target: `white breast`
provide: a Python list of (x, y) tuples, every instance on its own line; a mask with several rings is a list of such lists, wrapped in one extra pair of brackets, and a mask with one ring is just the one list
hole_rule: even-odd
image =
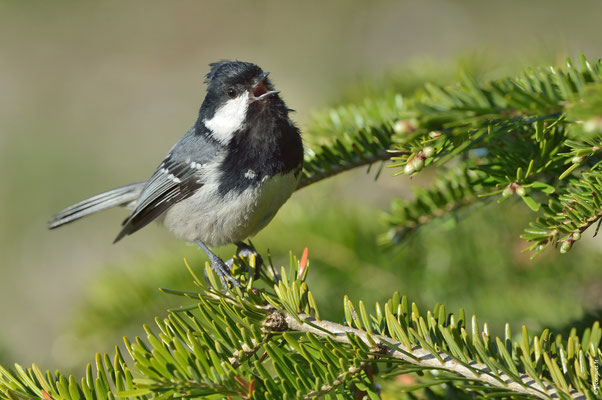
[(296, 188), (298, 181), (293, 172), (277, 175), (269, 179), (265, 178), (256, 186), (252, 186), (241, 192), (231, 191), (224, 196), (219, 194), (217, 181), (206, 183), (192, 196), (172, 206), (165, 214), (163, 223), (167, 229), (180, 239), (191, 242), (199, 240), (210, 246), (219, 246), (243, 240), (255, 234), (267, 225)]

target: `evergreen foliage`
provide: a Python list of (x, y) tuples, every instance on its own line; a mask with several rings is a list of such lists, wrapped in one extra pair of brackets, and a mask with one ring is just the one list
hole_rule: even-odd
[[(145, 327), (146, 338), (125, 339), (125, 351), (117, 347), (113, 356), (99, 354), (82, 379), (32, 367), (0, 368), (0, 398), (14, 399), (211, 398), (269, 399), (352, 398), (380, 398), (380, 387), (394, 377), (411, 374), (413, 384), (400, 387), (400, 398), (422, 397), (599, 398), (599, 367), (602, 357), (599, 346), (602, 334), (598, 321), (582, 332), (572, 329), (565, 337), (547, 330), (532, 336), (524, 326), (520, 335), (513, 336), (508, 323), (502, 338), (491, 336), (488, 326), (466, 316), (463, 310), (451, 315), (442, 304), (422, 313), (418, 306), (396, 292), (387, 302), (376, 304), (371, 313), (362, 301), (343, 300), (345, 323), (321, 320), (317, 301), (305, 281), (309, 265), (306, 251), (299, 261), (291, 255), (288, 268), (265, 265), (258, 281), (254, 281), (255, 259), (235, 259), (233, 272), (244, 288), (224, 289), (207, 264), (204, 268), (209, 285), (189, 267), (197, 291), (163, 290), (169, 294), (183, 296), (188, 304), (171, 310), (166, 319), (155, 321), (156, 328)], [(484, 201), (520, 199), (536, 216), (523, 235), (535, 255), (552, 244), (565, 254), (588, 228), (602, 220), (602, 172), (599, 165), (602, 142), (602, 62), (591, 63), (583, 57), (577, 69), (568, 60), (565, 68), (530, 69), (521, 76), (480, 83), (466, 75), (460, 84), (450, 87), (428, 85), (407, 98), (395, 93), (334, 109), (316, 117), (312, 128), (315, 135), (323, 134), (307, 157), (300, 187), (359, 166), (387, 160), (397, 174), (416, 175), (426, 168), (435, 169), (438, 176), (429, 189), (418, 189), (413, 200), (395, 199), (386, 221), (390, 230), (381, 237), (384, 244), (396, 246), (423, 225)]]
[(460, 84), (450, 87), (441, 87), (427, 84), (423, 90), (407, 100), (398, 95), (336, 109), (320, 116), (316, 124), (322, 131), (330, 131), (331, 140), (319, 147), (307, 160), (303, 185), (360, 165), (391, 158), (394, 162), (390, 167), (399, 168), (399, 173), (414, 175), (429, 166), (438, 168), (441, 178), (428, 192), (418, 192), (413, 202), (395, 200), (388, 220), (390, 229), (382, 240), (393, 244), (398, 243), (423, 224), (489, 196), (496, 196), (500, 202), (516, 194), (534, 212), (544, 212), (527, 228), (523, 237), (533, 243), (528, 249), (538, 253), (551, 244), (566, 252), (588, 227), (600, 221), (600, 185), (598, 173), (600, 160), (602, 125), (600, 106), (602, 99), (602, 66), (601, 62), (591, 63), (582, 56), (580, 70), (568, 60), (565, 69), (548, 68), (530, 69), (518, 78), (506, 78), (479, 84), (466, 74)]
[(288, 268), (283, 267), (277, 272), (271, 265), (262, 272), (263, 289), (253, 289), (255, 264), (255, 258), (238, 260), (233, 269), (246, 288), (225, 292), (208, 265), (204, 268), (212, 289), (189, 268), (198, 291), (163, 290), (168, 293), (192, 299), (194, 303), (171, 310), (167, 318), (155, 321), (156, 328), (145, 327), (146, 339), (125, 340), (125, 348), (132, 362), (128, 364), (118, 346), (114, 355), (97, 355), (94, 367), (88, 365), (85, 377), (80, 380), (60, 373), (43, 372), (35, 365), (27, 370), (17, 365), (13, 371), (0, 368), (0, 386), (3, 399), (26, 399), (197, 398), (247, 398), (268, 399), (353, 398), (358, 395), (379, 398), (378, 380), (411, 373), (419, 373), (419, 383), (403, 390), (417, 392), (428, 390), (434, 397), (443, 397), (452, 392), (461, 398), (478, 395), (541, 398), (598, 398), (596, 384), (599, 378), (597, 366), (602, 360), (599, 344), (602, 332), (597, 322), (579, 337), (574, 329), (566, 339), (547, 330), (536, 336), (529, 335), (524, 327), (519, 341), (514, 341), (508, 324), (503, 338), (491, 337), (487, 324), (480, 327), (475, 316), (468, 318), (461, 309), (458, 314), (449, 314), (441, 304), (423, 314), (416, 305), (397, 293), (383, 305), (377, 303), (371, 314), (361, 300), (355, 304), (348, 298), (344, 298), (345, 324), (321, 321), (316, 300), (305, 282), (308, 270), (307, 252), (300, 260), (292, 257)]

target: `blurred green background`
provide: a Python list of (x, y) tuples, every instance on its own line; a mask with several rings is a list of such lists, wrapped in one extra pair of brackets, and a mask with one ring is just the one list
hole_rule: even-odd
[[(126, 212), (116, 209), (53, 232), (46, 231), (46, 221), (56, 211), (87, 196), (128, 182), (147, 178), (171, 146), (191, 127), (204, 94), (203, 79), (209, 62), (224, 59), (251, 60), (269, 71), (302, 128), (311, 127), (311, 113), (342, 102), (357, 101), (385, 90), (415, 91), (423, 82), (454, 82), (462, 68), (483, 79), (514, 73), (529, 65), (553, 64), (582, 53), (594, 60), (602, 56), (601, 0), (573, 2), (553, 1), (307, 1), (302, 4), (276, 1), (165, 2), (136, 0), (93, 2), (0, 1), (0, 313), (0, 360), (80, 372), (96, 351), (110, 351), (123, 335), (138, 335), (142, 323), (184, 300), (158, 293), (156, 287), (191, 288), (182, 258), (199, 268), (204, 260), (196, 248), (177, 242), (154, 224), (114, 246), (111, 242)], [(377, 182), (363, 169), (316, 184), (295, 194), (268, 228), (259, 234), (254, 242), (261, 253), (269, 248), (276, 265), (287, 262), (289, 249), (299, 255), (306, 245), (310, 251), (310, 283), (326, 318), (342, 319), (342, 295), (371, 302), (385, 299), (396, 289), (425, 308), (441, 301), (452, 311), (462, 306), (499, 332), (508, 320), (516, 333), (523, 323), (533, 330), (549, 327), (558, 329), (596, 315), (602, 306), (601, 240), (586, 238), (566, 257), (549, 250), (532, 262), (520, 251), (525, 245), (518, 237), (530, 214), (521, 204), (488, 205), (454, 220), (428, 227), (395, 251), (383, 252), (376, 244), (376, 236), (385, 229), (378, 218), (394, 196), (410, 196), (410, 185), (429, 185), (428, 173), (413, 181), (384, 171)], [(223, 248), (218, 252), (229, 257), (233, 248)]]

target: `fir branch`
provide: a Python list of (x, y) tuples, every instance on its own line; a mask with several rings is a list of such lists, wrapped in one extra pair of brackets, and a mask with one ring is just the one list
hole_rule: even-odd
[[(544, 386), (538, 383), (532, 378), (525, 374), (520, 374), (520, 384), (516, 379), (501, 372), (493, 372), (485, 365), (472, 361), (465, 366), (444, 352), (437, 352), (437, 356), (420, 346), (406, 347), (401, 343), (380, 335), (372, 335), (366, 332), (329, 321), (317, 320), (310, 316), (302, 314), (295, 316), (285, 314), (283, 317), (287, 325), (287, 329), (293, 331), (308, 332), (317, 336), (323, 337), (327, 336), (338, 342), (353, 345), (348, 335), (356, 336), (367, 346), (378, 346), (385, 347), (384, 356), (404, 361), (411, 364), (429, 369), (443, 369), (474, 381), (479, 381), (498, 388), (506, 390), (515, 394), (523, 394), (533, 396), (542, 399), (559, 398), (557, 390), (548, 384)], [(574, 390), (570, 390), (570, 396), (575, 399), (586, 399), (585, 395)]]
[[(391, 157), (394, 168), (404, 168), (398, 173), (415, 174), (426, 168), (442, 168), (451, 160), (462, 160), (469, 169), (484, 175), (474, 187), (477, 195), (500, 195), (500, 202), (516, 193), (527, 206), (537, 213), (548, 202), (562, 202), (558, 196), (569, 193), (577, 184), (573, 175), (602, 161), (602, 118), (599, 107), (602, 102), (602, 61), (592, 63), (581, 57), (581, 68), (576, 68), (569, 59), (563, 69), (551, 67), (527, 70), (523, 75), (479, 83), (465, 74), (458, 85), (445, 87), (426, 85), (424, 93), (418, 92), (409, 97), (383, 95), (382, 99), (337, 108), (320, 116), (314, 130), (326, 136), (326, 143), (321, 145), (316, 153), (309, 152), (299, 188), (355, 167), (387, 159), (387, 151), (399, 152)], [(389, 219), (392, 225), (386, 243), (398, 243), (416, 228), (438, 217), (440, 208), (427, 206), (439, 202), (447, 190), (434, 186), (426, 195), (420, 195), (411, 203), (395, 202)], [(573, 232), (578, 234), (598, 220), (599, 204), (584, 200), (587, 211)], [(548, 236), (558, 230), (552, 224), (538, 221), (526, 234), (528, 240), (534, 240), (529, 231), (548, 231)], [(542, 239), (529, 249), (538, 250), (550, 243), (558, 243), (558, 238)], [(424, 215), (406, 216), (400, 215), (415, 207), (427, 210)], [(563, 239), (563, 251), (569, 250), (573, 236)], [(459, 207), (451, 206), (443, 214), (454, 211)], [(602, 190), (602, 184), (594, 184), (594, 190)], [(569, 212), (564, 222), (576, 217)]]
[(392, 146), (392, 136), (393, 132), (390, 127), (383, 126), (377, 128), (360, 130), (356, 135), (342, 139), (335, 139), (332, 144), (323, 145), (315, 152), (310, 152), (305, 161), (301, 179), (297, 189), (304, 187), (337, 174), (362, 166), (389, 159), (391, 155), (386, 151)]
[[(347, 326), (317, 318), (317, 305), (306, 283), (307, 263), (291, 257), (291, 264), (277, 275), (270, 272), (263, 277), (270, 288), (265, 291), (233, 289), (224, 294), (219, 286), (209, 289), (193, 274), (195, 284), (201, 287), (199, 292), (170, 292), (195, 299), (197, 305), (172, 311), (166, 320), (155, 320), (159, 334), (146, 327), (147, 338), (124, 342), (134, 364), (126, 364), (118, 348), (113, 359), (106, 355), (96, 357), (96, 377), (90, 365), (79, 384), (73, 377), (41, 372), (35, 365), (30, 370), (17, 366), (13, 372), (0, 367), (0, 398), (106, 399), (118, 396), (138, 399), (159, 398), (196, 398), (206, 396), (236, 396), (242, 398), (310, 398), (323, 395), (353, 396), (354, 387), (375, 397), (377, 392), (363, 369), (380, 365), (386, 375), (423, 371), (437, 371), (451, 374), (437, 378), (433, 382), (447, 381), (459, 390), (491, 396), (499, 395), (535, 398), (595, 398), (598, 394), (592, 385), (600, 375), (591, 365), (602, 361), (602, 354), (598, 348), (602, 331), (597, 323), (579, 339), (573, 330), (567, 342), (545, 330), (540, 336), (530, 337), (524, 327), (521, 343), (512, 342), (508, 326), (504, 340), (490, 338), (486, 324), (481, 334), (474, 316), (472, 322), (472, 337), (467, 336), (464, 313), (447, 315), (444, 307), (439, 305), (422, 317), (415, 305), (396, 294), (382, 307), (376, 304), (376, 314), (370, 315), (361, 301), (356, 308), (346, 297), (344, 304)], [(237, 260), (232, 268), (236, 278), (244, 282), (245, 274)], [(413, 392), (434, 384), (429, 382), (405, 389)], [(207, 268), (208, 280), (220, 285), (213, 271)]]
[(389, 231), (379, 238), (382, 244), (398, 243), (412, 234), (420, 228), (436, 219), (455, 214), (460, 210), (472, 205), (479, 200), (479, 195), (484, 193), (488, 186), (484, 186), (482, 182), (483, 175), (479, 176), (476, 171), (468, 169), (467, 165), (463, 165), (445, 172), (445, 174), (437, 179), (430, 189), (423, 189), (419, 188), (414, 190), (414, 196), (413, 200), (395, 199), (392, 204), (390, 212), (386, 216), (385, 221), (390, 227)]
[(602, 218), (602, 171), (583, 172), (581, 179), (575, 179), (571, 181), (569, 186), (559, 195), (551, 199), (544, 209), (544, 217), (532, 222), (521, 237), (533, 243), (528, 249), (539, 252), (551, 244), (560, 246), (561, 253), (566, 253), (589, 227), (599, 222)]

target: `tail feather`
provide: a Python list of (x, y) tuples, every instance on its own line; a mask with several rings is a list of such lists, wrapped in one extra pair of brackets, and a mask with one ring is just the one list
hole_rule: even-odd
[(53, 229), (74, 221), (86, 216), (100, 211), (118, 206), (123, 206), (138, 199), (146, 183), (146, 181), (134, 183), (105, 192), (75, 204), (61, 211), (52, 217), (49, 223), (49, 229)]

